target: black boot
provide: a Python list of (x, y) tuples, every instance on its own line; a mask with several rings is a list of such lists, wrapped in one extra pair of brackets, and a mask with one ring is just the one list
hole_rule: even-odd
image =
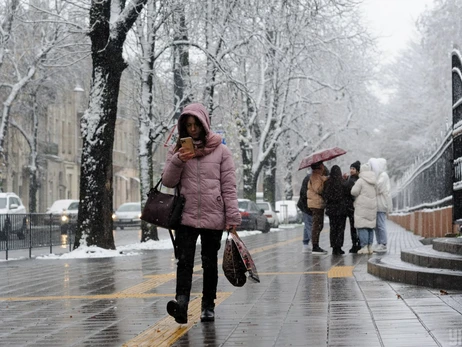
[(338, 255), (342, 254), (341, 251), (341, 249), (337, 247), (333, 247), (333, 249), (332, 254), (334, 255)]
[(189, 297), (185, 295), (178, 295), (176, 299), (177, 300), (172, 300), (168, 302), (167, 307), (167, 312), (173, 317), (174, 317), (176, 322), (180, 324), (186, 324), (187, 322), (187, 314), (189, 301)]
[(215, 320), (214, 309), (215, 305), (213, 299), (212, 301), (208, 300), (202, 300), (201, 315), (201, 322), (212, 322)]

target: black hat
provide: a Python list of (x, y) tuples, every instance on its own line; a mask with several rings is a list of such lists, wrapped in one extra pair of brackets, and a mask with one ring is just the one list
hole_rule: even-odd
[(356, 161), (350, 165), (350, 168), (354, 168), (358, 171), (356, 172), (360, 172), (360, 168), (361, 164), (360, 161)]

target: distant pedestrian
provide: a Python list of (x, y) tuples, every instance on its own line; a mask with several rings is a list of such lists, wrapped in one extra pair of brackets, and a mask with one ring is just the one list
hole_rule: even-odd
[(312, 213), (312, 254), (327, 254), (327, 252), (319, 246), (319, 242), (320, 234), (324, 226), (324, 215), (325, 203), (322, 195), (324, 187), (324, 182), (328, 179), (324, 174), (326, 171), (325, 167), (322, 162), (311, 164), (312, 174), (308, 183), (308, 206)]
[[(358, 235), (354, 223), (354, 198), (350, 193), (350, 198), (348, 204), (348, 212), (347, 217), (349, 221), (350, 227), (350, 232), (352, 247), (349, 251), (349, 253), (356, 253), (361, 248)], [(346, 181), (346, 185), (351, 193), (351, 189), (359, 178), (360, 167), (361, 165), (360, 161), (356, 161), (350, 165), (350, 175), (345, 174), (344, 177)]]
[(383, 158), (370, 158), (369, 163), (377, 178), (376, 190), (377, 194), (377, 218), (375, 232), (377, 242), (377, 246), (373, 251), (377, 253), (383, 253), (387, 252), (387, 236), (386, 223), (387, 213), (392, 212), (391, 186), (389, 177), (386, 171), (387, 169), (387, 161)]
[(330, 169), (330, 174), (324, 185), (323, 197), (325, 202), (325, 214), (329, 217), (330, 225), (330, 243), (333, 250), (332, 254), (336, 255), (340, 255), (345, 253), (342, 249), (344, 241), (344, 235), (349, 203), (351, 199), (350, 190), (343, 179), (341, 170), (339, 166), (335, 165)]
[(306, 253), (309, 252), (309, 243), (311, 239), (312, 231), (312, 213), (308, 206), (308, 183), (312, 173), (308, 173), (303, 180), (300, 190), (298, 204), (297, 202), (297, 207), (301, 210), (304, 224), (303, 237), (302, 244), (303, 242), (302, 252)]
[(376, 225), (377, 209), (376, 184), (377, 181), (375, 173), (371, 170), (370, 165), (367, 163), (360, 166), (359, 178), (351, 190), (351, 194), (355, 197), (354, 206), (354, 218), (355, 226), (359, 236), (361, 248), (358, 252), (358, 254), (372, 254), (373, 234)]

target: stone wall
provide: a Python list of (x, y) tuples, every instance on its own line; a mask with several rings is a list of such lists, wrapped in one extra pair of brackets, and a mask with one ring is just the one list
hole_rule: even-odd
[(453, 213), (452, 206), (439, 209), (428, 209), (405, 213), (390, 214), (387, 218), (400, 225), (407, 230), (411, 231), (416, 235), (426, 238), (434, 238), (443, 237), (447, 234), (453, 233), (452, 214)]

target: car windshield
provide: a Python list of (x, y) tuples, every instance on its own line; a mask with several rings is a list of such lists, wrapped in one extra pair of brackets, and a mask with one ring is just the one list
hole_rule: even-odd
[(118, 210), (120, 212), (126, 212), (137, 211), (141, 211), (141, 204), (123, 204), (125, 205), (121, 205)]
[(259, 209), (267, 210), (271, 209), (269, 207), (269, 203), (257, 203), (257, 205)]
[(0, 208), (4, 209), (5, 207), (6, 209), (7, 203), (7, 198), (0, 198)]
[(75, 203), (71, 203), (68, 208), (68, 210), (78, 210), (79, 204), (78, 202), (73, 202)]
[(248, 201), (238, 201), (238, 208), (240, 209), (247, 210), (248, 208)]
[(72, 202), (73, 201), (65, 200), (56, 200), (49, 209), (51, 211), (61, 211), (67, 209)]

